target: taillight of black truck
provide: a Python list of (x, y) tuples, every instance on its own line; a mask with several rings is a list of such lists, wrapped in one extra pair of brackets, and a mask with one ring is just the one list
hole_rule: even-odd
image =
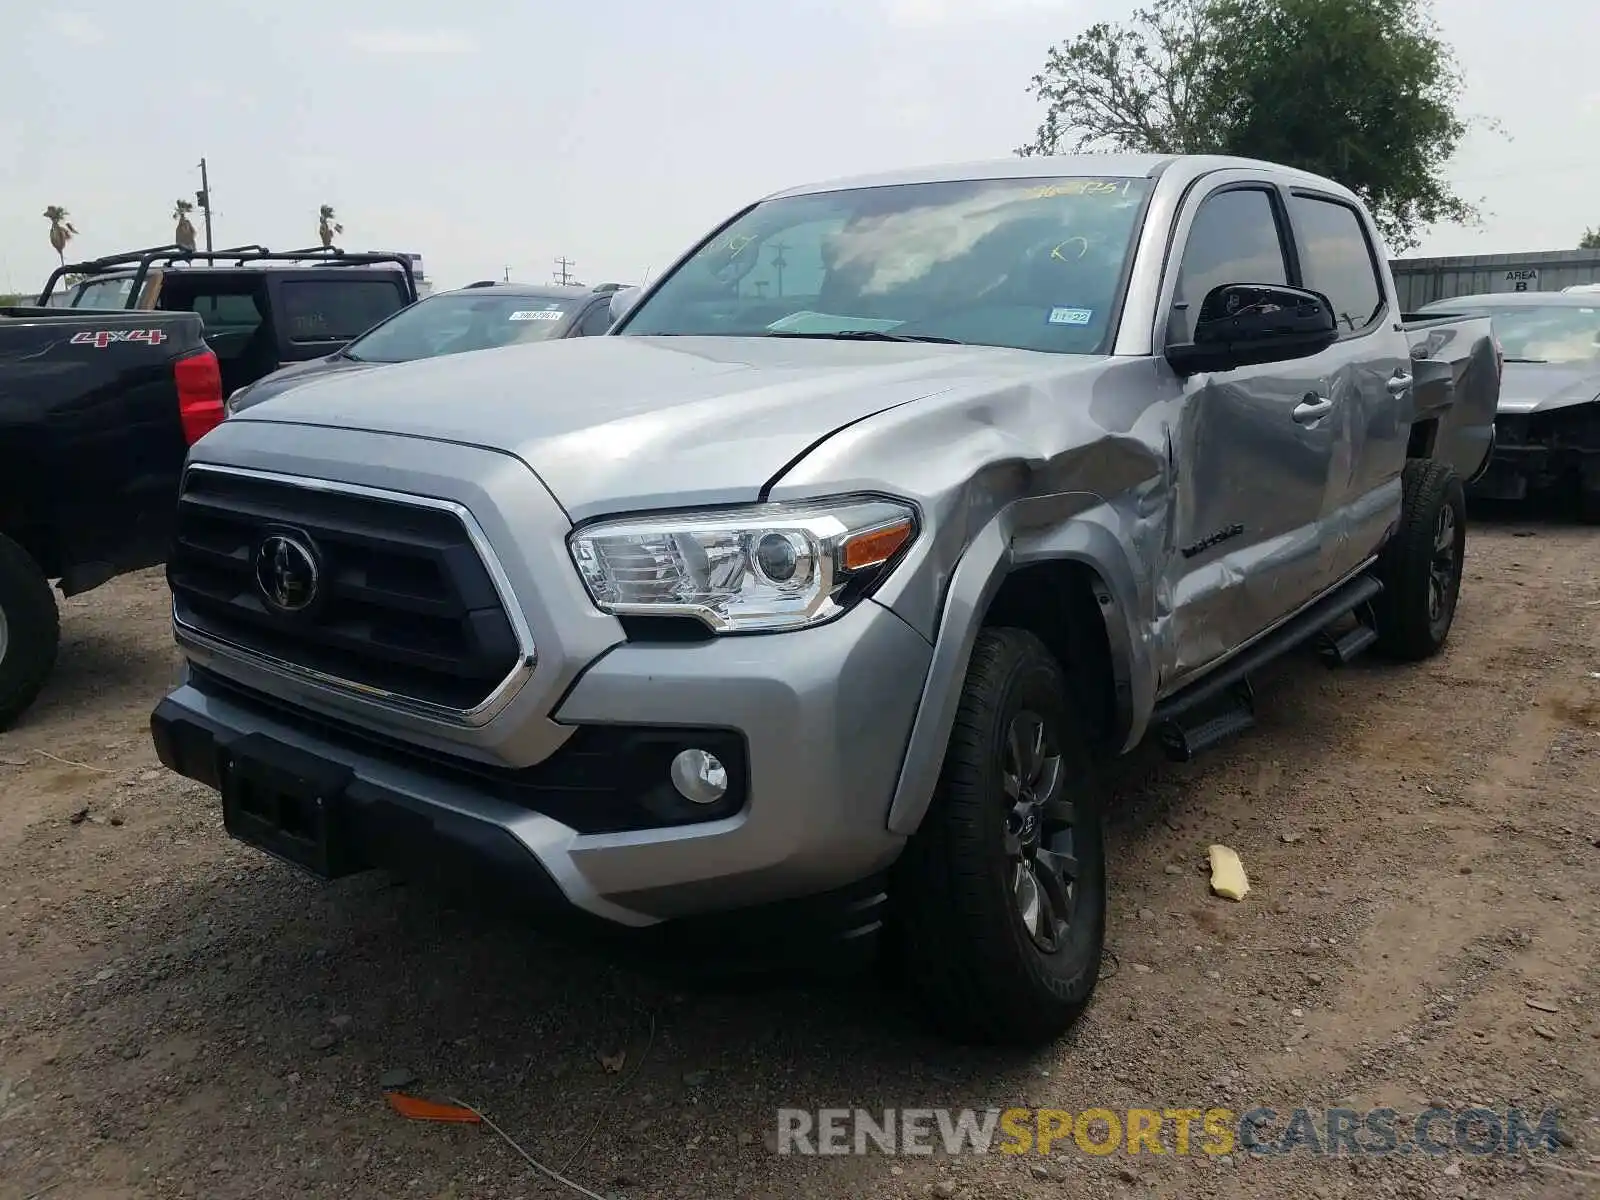
[(0, 730), (9, 726), (35, 699), (53, 668), (59, 640), (58, 616), (50, 580), (67, 596), (83, 593), (123, 573), (163, 563), (170, 545), (179, 481), (189, 446), (221, 421), (224, 401), (217, 358), (204, 340), (201, 318), (193, 313), (0, 308)]

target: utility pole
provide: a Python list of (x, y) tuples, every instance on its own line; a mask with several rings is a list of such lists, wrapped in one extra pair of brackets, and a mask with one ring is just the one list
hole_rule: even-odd
[(503, 281), (509, 283), (510, 281), (510, 268), (508, 264), (504, 269), (503, 277)]
[(576, 265), (572, 260), (562, 257), (555, 260), (557, 264), (556, 281), (562, 285), (569, 285), (572, 281), (571, 268)]
[(783, 297), (783, 272), (788, 264), (784, 253), (790, 248), (786, 243), (778, 242), (772, 246), (774, 252), (771, 264), (776, 272), (776, 279), (777, 293), (779, 297)]
[(208, 178), (206, 158), (202, 157), (198, 165), (201, 175), (201, 188), (196, 194), (197, 202), (203, 213), (205, 231), (206, 249), (209, 254), (213, 248), (212, 217), (211, 197)]

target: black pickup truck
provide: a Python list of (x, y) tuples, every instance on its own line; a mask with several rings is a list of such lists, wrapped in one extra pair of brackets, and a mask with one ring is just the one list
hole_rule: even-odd
[(195, 313), (75, 311), (56, 308), (0, 308), (0, 730), (7, 727), (30, 705), (52, 671), (59, 639), (58, 613), (49, 582), (56, 579), (64, 596), (85, 592), (120, 574), (164, 562), (170, 541), (180, 475), (189, 446), (222, 420), (224, 399), (218, 358), (205, 341), (201, 317)]
[(192, 251), (175, 244), (131, 251), (86, 262), (63, 265), (53, 272), (36, 303), (54, 308), (63, 295), (56, 288), (68, 276), (83, 277), (67, 292), (64, 307), (73, 310), (189, 311), (202, 317), (206, 339), (219, 358), (225, 396), (284, 365), (326, 356), (419, 298), (410, 255), (394, 252), (354, 252), (319, 247), (277, 253), (257, 244), (214, 251)]
[[(275, 253), (259, 245), (198, 253), (172, 244), (62, 266), (52, 273), (34, 308), (0, 309), (0, 730), (30, 706), (53, 668), (59, 639), (58, 614), (48, 580), (56, 580), (64, 596), (80, 594), (120, 574), (165, 561), (186, 448), (221, 420), (226, 396), (287, 364), (323, 357), (418, 298), (410, 256), (317, 248)], [(64, 296), (56, 287), (68, 276), (83, 276)]]

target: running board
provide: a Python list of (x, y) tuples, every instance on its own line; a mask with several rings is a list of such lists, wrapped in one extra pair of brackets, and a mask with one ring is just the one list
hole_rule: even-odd
[(1352, 579), (1334, 591), (1322, 597), (1200, 679), (1157, 704), (1150, 723), (1158, 728), (1216, 702), (1226, 703), (1226, 695), (1256, 671), (1306, 642), (1381, 593), (1382, 583), (1369, 573)]
[(1336, 637), (1331, 631), (1325, 631), (1318, 641), (1318, 652), (1323, 661), (1330, 669), (1348, 665), (1377, 642), (1379, 638), (1375, 626), (1376, 622), (1369, 605), (1358, 606), (1356, 613), (1357, 625)]
[(1255, 725), (1254, 692), (1247, 677), (1234, 684), (1224, 695), (1214, 698), (1210, 704), (1187, 712), (1161, 724), (1159, 734), (1162, 747), (1169, 760), (1186, 763), (1202, 752)]

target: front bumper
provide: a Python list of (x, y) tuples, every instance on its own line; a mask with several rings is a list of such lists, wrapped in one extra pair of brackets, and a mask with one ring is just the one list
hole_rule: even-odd
[(535, 795), (499, 787), (489, 767), (323, 718), (202, 669), (191, 668), (186, 682), (159, 704), (152, 717), (153, 734), (162, 762), (185, 776), (217, 788), (233, 741), (256, 734), (349, 770), (351, 781), (338, 801), (358, 864), (494, 877), (514, 892), (620, 926), (636, 927), (845, 891), (849, 928), (871, 924), (881, 897), (869, 886), (899, 855), (904, 840), (888, 832), (885, 822), (932, 649), (925, 640), (890, 611), (868, 600), (834, 623), (801, 632), (683, 644), (624, 644), (610, 649), (583, 671), (550, 719), (567, 727), (732, 730), (742, 739), (749, 792), (739, 812), (707, 822), (585, 833), (569, 807), (561, 820)]
[(1490, 500), (1521, 500), (1533, 493), (1554, 491), (1575, 486), (1588, 490), (1600, 489), (1600, 405), (1586, 404), (1545, 412), (1501, 414), (1496, 420), (1494, 448), (1486, 471), (1468, 486), (1469, 495)]

